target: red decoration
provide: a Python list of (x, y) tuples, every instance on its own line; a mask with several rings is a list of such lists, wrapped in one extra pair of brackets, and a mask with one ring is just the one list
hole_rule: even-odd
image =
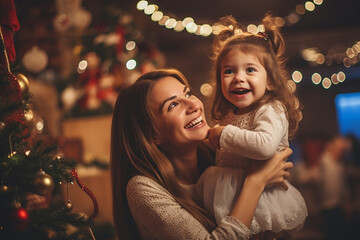
[(95, 195), (83, 184), (81, 182), (75, 169), (72, 170), (72, 175), (75, 179), (80, 188), (92, 199), (94, 207), (92, 215), (88, 218), (91, 220), (94, 220), (98, 213), (98, 204)]
[[(16, 13), (15, 5), (13, 0), (0, 0), (0, 24), (2, 31), (3, 36), (5, 45), (7, 52), (9, 62), (13, 62), (15, 60), (16, 56), (15, 49), (13, 41), (13, 32), (18, 31), (20, 27)], [(1, 59), (0, 61), (5, 65), (3, 61), (5, 59)]]
[(19, 231), (23, 231), (27, 229), (29, 225), (30, 221), (30, 217), (28, 212), (26, 209), (19, 207), (15, 208), (10, 212), (10, 227), (14, 230)]

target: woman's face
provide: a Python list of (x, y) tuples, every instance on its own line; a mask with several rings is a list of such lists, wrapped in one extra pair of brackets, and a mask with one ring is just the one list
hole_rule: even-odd
[(194, 143), (198, 143), (206, 139), (208, 133), (209, 127), (206, 122), (204, 112), (204, 107), (201, 101), (191, 93), (190, 89), (175, 78), (170, 76), (158, 79), (148, 94), (148, 103), (155, 115), (154, 124), (157, 135), (156, 138), (156, 143), (166, 148), (179, 148), (187, 146), (190, 144), (195, 146)]

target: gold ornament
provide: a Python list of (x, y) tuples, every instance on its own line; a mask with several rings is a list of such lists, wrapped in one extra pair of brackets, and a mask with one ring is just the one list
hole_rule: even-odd
[(20, 88), (23, 94), (28, 92), (29, 90), (29, 81), (26, 76), (20, 73), (16, 75), (17, 80), (20, 86)]
[(0, 192), (4, 193), (8, 191), (8, 186), (4, 185), (0, 185)]
[(51, 176), (47, 174), (43, 171), (40, 171), (35, 178), (34, 184), (36, 192), (40, 195), (42, 195), (44, 196), (49, 194), (52, 193), (52, 192), (54, 188), (54, 182)]
[(70, 209), (71, 210), (73, 206), (71, 201), (69, 200), (68, 200), (66, 205), (67, 209)]

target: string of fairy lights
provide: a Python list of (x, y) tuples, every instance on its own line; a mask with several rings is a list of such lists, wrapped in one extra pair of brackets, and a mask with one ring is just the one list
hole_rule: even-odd
[[(152, 21), (157, 22), (159, 25), (176, 32), (181, 32), (185, 30), (189, 33), (205, 37), (218, 33), (217, 26), (209, 23), (199, 24), (191, 17), (186, 17), (182, 20), (177, 19), (169, 16), (163, 11), (162, 11), (158, 5), (152, 4), (145, 0), (142, 0), (137, 3), (137, 9), (145, 14), (150, 16)], [(347, 69), (360, 62), (360, 40), (353, 45), (354, 46), (348, 48), (345, 53), (337, 53), (332, 49), (329, 50), (327, 55), (322, 54), (315, 48), (308, 48), (303, 50), (302, 53), (303, 58), (312, 66), (324, 64), (329, 66), (333, 64), (334, 62), (338, 64), (342, 63)], [(306, 14), (308, 12), (312, 12), (319, 6), (323, 4), (324, 0), (313, 0), (311, 1), (306, 1), (301, 4), (297, 4), (294, 10), (289, 13), (286, 17), (276, 17), (276, 24), (280, 27), (293, 25), (300, 21), (302, 15)], [(342, 70), (337, 73), (333, 73), (330, 77), (323, 77), (317, 72), (313, 73), (311, 77), (313, 84), (322, 86), (323, 88), (328, 89), (333, 85), (341, 83), (346, 79), (346, 75)], [(292, 73), (292, 80), (296, 83), (300, 83), (303, 78), (303, 74), (297, 70)], [(248, 24), (247, 27), (247, 31), (255, 33), (261, 31), (262, 25)], [(211, 88), (207, 83), (199, 88), (204, 95), (208, 95)]]

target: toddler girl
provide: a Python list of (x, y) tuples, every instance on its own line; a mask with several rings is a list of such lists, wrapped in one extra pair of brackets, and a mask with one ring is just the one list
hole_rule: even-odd
[[(215, 38), (213, 43), (214, 63), (214, 73), (216, 81), (216, 90), (212, 112), (213, 119), (219, 122), (221, 126), (210, 129), (209, 136), (210, 145), (217, 147), (216, 156), (216, 167), (212, 167), (206, 170), (199, 180), (197, 187), (197, 192), (206, 209), (213, 214), (217, 222), (229, 214), (234, 202), (239, 193), (246, 175), (254, 167), (261, 167), (262, 162), (273, 156), (277, 151), (281, 151), (289, 145), (288, 138), (293, 137), (297, 129), (302, 115), (299, 109), (299, 102), (288, 82), (288, 75), (285, 69), (284, 49), (285, 45), (284, 40), (274, 22), (274, 18), (268, 15), (262, 20), (265, 31), (257, 33), (244, 32), (234, 18), (228, 17), (221, 18), (220, 25), (224, 28)], [(273, 188), (264, 191), (260, 197), (250, 229), (253, 234), (268, 231), (275, 233), (285, 230), (297, 230), (302, 228), (307, 214), (306, 204), (300, 192), (288, 182), (284, 182), (284, 188)]]

